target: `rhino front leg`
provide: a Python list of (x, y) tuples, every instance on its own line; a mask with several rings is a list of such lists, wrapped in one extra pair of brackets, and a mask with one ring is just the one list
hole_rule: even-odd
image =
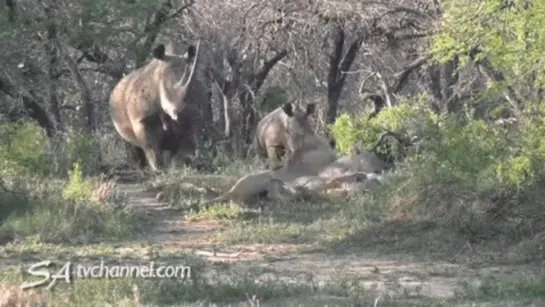
[(138, 123), (138, 124), (134, 126), (134, 131), (138, 141), (141, 145), (141, 147), (144, 152), (146, 158), (151, 169), (155, 172), (161, 171), (163, 167), (161, 152), (159, 144), (160, 138), (152, 133), (152, 131), (142, 123)]
[(186, 166), (191, 166), (193, 161), (198, 158), (198, 153), (195, 140), (193, 136), (190, 135), (180, 140), (180, 146), (176, 157), (179, 162)]
[(161, 172), (163, 168), (163, 163), (161, 163), (161, 156), (159, 151), (157, 148), (145, 147), (147, 148), (143, 148), (145, 155), (152, 170), (152, 171), (157, 172)]
[(286, 147), (282, 145), (278, 145), (276, 148), (276, 157), (278, 161), (283, 161), (287, 153), (286, 148)]
[(279, 161), (277, 152), (278, 150), (276, 146), (271, 146), (267, 147), (267, 162), (268, 166), (270, 169), (274, 169), (278, 167), (279, 165), (280, 159)]

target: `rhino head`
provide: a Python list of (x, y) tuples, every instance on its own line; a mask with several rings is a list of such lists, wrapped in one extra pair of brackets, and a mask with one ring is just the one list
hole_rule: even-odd
[(199, 52), (200, 39), (196, 46), (190, 45), (187, 49), (186, 53), (182, 55), (173, 53), (172, 43), (166, 46), (162, 44), (157, 46), (153, 51), (153, 55), (155, 59), (160, 61), (162, 67), (158, 80), (160, 103), (162, 109), (172, 120), (177, 121), (180, 113), (185, 106), (188, 99), (189, 88), (195, 77), (195, 71), (197, 64)]

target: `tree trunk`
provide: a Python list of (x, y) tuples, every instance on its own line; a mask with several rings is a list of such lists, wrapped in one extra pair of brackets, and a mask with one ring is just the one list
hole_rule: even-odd
[(337, 24), (334, 28), (333, 37), (333, 49), (329, 58), (328, 87), (328, 100), (326, 116), (326, 123), (331, 124), (336, 120), (338, 105), (347, 75), (346, 73), (350, 68), (363, 42), (364, 37), (362, 33), (359, 33), (354, 41), (350, 44), (346, 53), (343, 58), (343, 50), (345, 42), (345, 35), (344, 30), (341, 25)]
[(47, 16), (47, 39), (44, 45), (45, 51), (48, 57), (48, 93), (49, 111), (53, 118), (56, 131), (63, 131), (63, 126), (58, 98), (57, 94), (56, 77), (58, 73), (57, 68), (59, 64), (58, 50), (55, 46), (55, 41), (57, 38), (57, 27), (55, 23), (54, 17), (49, 7), (45, 7), (45, 12)]

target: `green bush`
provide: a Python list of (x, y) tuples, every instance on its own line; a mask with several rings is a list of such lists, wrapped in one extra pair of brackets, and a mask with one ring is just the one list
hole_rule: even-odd
[(545, 120), (542, 119), (545, 114), (545, 108), (541, 104), (537, 109), (531, 108), (527, 110), (533, 110), (534, 114), (527, 112), (522, 119), (518, 127), (509, 132), (509, 141), (508, 154), (503, 161), (496, 166), (496, 176), (501, 183), (520, 189), (538, 183), (544, 174), (545, 160), (545, 141), (542, 136), (545, 134)]
[[(81, 171), (76, 168), (72, 173), (71, 181), (67, 184), (61, 181), (38, 179), (30, 180), (22, 178), (20, 183), (14, 183), (17, 187), (10, 186), (8, 190), (0, 190), (0, 241), (18, 236), (26, 237), (33, 236), (40, 242), (59, 243), (91, 242), (102, 240), (119, 239), (129, 237), (138, 230), (139, 219), (119, 204), (111, 203), (100, 204), (84, 198), (91, 192), (91, 185), (81, 180)], [(79, 186), (81, 191), (76, 192)]]
[[(76, 132), (71, 132), (67, 134), (65, 139), (57, 138), (49, 140), (42, 128), (33, 122), (21, 122), (4, 124), (0, 126), (0, 170), (4, 176), (8, 176), (12, 177), (16, 176), (33, 174), (38, 175), (48, 175), (60, 170), (64, 175), (66, 171), (63, 165), (72, 165), (77, 162), (86, 174), (96, 170), (97, 163), (100, 156), (100, 145), (97, 136)], [(66, 150), (62, 150), (63, 146)]]
[(10, 188), (5, 187), (2, 182), (2, 186), (0, 188), (0, 224), (9, 217), (13, 214), (20, 214), (26, 212), (31, 206), (30, 200), (25, 190)]
[(69, 165), (73, 165), (74, 163), (78, 163), (82, 167), (82, 171), (87, 174), (95, 170), (101, 154), (100, 149), (100, 144), (99, 140), (95, 135), (73, 131), (66, 136), (67, 156)]
[[(431, 132), (430, 128), (440, 119), (425, 105), (426, 97), (422, 96), (413, 101), (405, 100), (400, 100), (399, 104), (392, 108), (383, 109), (376, 117), (369, 119), (365, 116), (361, 117), (357, 117), (351, 116), (345, 113), (340, 115), (335, 122), (330, 128), (332, 134), (336, 141), (336, 146), (341, 154), (347, 154), (351, 152), (354, 147), (361, 144), (364, 150), (369, 150), (376, 144), (381, 133), (387, 130), (401, 134), (410, 137), (417, 135), (423, 135)], [(387, 153), (388, 148), (391, 148), (394, 152), (398, 150), (398, 142), (389, 138), (377, 149), (378, 153)]]
[(26, 174), (45, 174), (52, 170), (50, 163), (47, 163), (47, 138), (44, 132), (39, 126), (32, 122), (16, 123), (4, 124), (0, 126), (0, 169), (3, 175), (14, 176)]
[[(360, 143), (364, 143), (364, 150), (369, 150), (376, 142), (381, 132), (387, 129), (409, 137), (418, 136), (423, 140), (418, 146), (418, 150), (409, 151), (407, 157), (402, 161), (398, 161), (396, 175), (390, 180), (389, 189), (395, 192), (383, 194), (384, 201), (405, 210), (407, 206), (415, 206), (415, 212), (452, 218), (457, 217), (458, 222), (467, 222), (475, 218), (477, 212), (485, 212), (490, 205), (490, 200), (499, 196), (508, 201), (512, 207), (502, 209), (523, 211), (537, 205), (536, 188), (545, 174), (545, 141), (542, 136), (545, 135), (545, 112), (541, 111), (525, 114), (516, 126), (502, 127), (492, 122), (474, 119), (462, 119), (453, 115), (438, 116), (423, 105), (422, 100), (402, 101), (393, 108), (385, 109), (374, 118), (361, 117), (357, 118), (342, 114), (330, 128), (337, 141), (339, 152), (349, 153), (353, 146)], [(396, 141), (392, 140), (390, 145), (398, 146)], [(525, 194), (532, 193), (532, 198)]]
[[(364, 144), (364, 150), (369, 150), (376, 142), (381, 133), (386, 129), (409, 137), (418, 136), (425, 139), (419, 151), (408, 158), (414, 164), (431, 164), (444, 176), (469, 186), (487, 188), (503, 186), (508, 187), (517, 187), (535, 183), (545, 160), (545, 140), (540, 136), (545, 135), (545, 121), (542, 114), (525, 116), (519, 126), (507, 129), (483, 120), (475, 120), (463, 121), (454, 116), (438, 116), (418, 101), (402, 101), (394, 107), (385, 109), (374, 118), (370, 119), (363, 117), (356, 118), (343, 113), (331, 127), (331, 131), (337, 142), (338, 150), (344, 154), (349, 153), (355, 145)], [(392, 140), (390, 145), (399, 146), (398, 142)]]
[(63, 198), (67, 200), (72, 200), (76, 201), (89, 200), (93, 191), (94, 185), (91, 183), (84, 180), (82, 171), (80, 166), (78, 163), (74, 163), (71, 171), (69, 171), (69, 178), (68, 182), (64, 188), (62, 192)]

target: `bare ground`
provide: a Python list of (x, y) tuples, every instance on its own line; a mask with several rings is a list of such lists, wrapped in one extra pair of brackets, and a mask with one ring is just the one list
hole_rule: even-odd
[[(143, 183), (118, 183), (118, 190), (127, 197), (127, 203), (150, 222), (140, 238), (134, 241), (115, 244), (107, 253), (96, 255), (91, 252), (96, 244), (88, 244), (79, 249), (70, 250), (72, 259), (76, 258), (79, 263), (95, 261), (99, 257), (109, 263), (122, 261), (141, 262), (154, 257), (149, 247), (158, 246), (169, 262), (184, 261), (182, 255), (193, 254), (205, 260), (204, 274), (215, 278), (229, 280), (234, 276), (248, 276), (257, 281), (273, 280), (302, 284), (316, 288), (314, 297), (295, 298), (275, 303), (278, 307), (314, 301), (321, 305), (325, 302), (346, 305), (345, 298), (330, 290), (329, 286), (349, 281), (358, 285), (357, 289), (364, 289), (365, 295), (381, 299), (417, 300), (424, 299), (442, 300), (454, 297), (462, 284), (472, 287), (479, 286), (485, 277), (496, 276), (506, 277), (533, 274), (544, 269), (529, 264), (517, 265), (489, 265), (484, 261), (458, 261), (423, 259), (411, 253), (382, 254), (370, 249), (365, 249), (360, 246), (350, 246), (339, 250), (314, 244), (227, 244), (216, 239), (226, 226), (221, 220), (189, 221), (184, 218), (184, 211), (158, 200), (156, 192), (147, 191)], [(0, 267), (13, 267), (38, 261), (49, 254), (47, 250), (35, 255), (27, 255), (21, 260), (21, 253), (13, 252), (0, 257)], [(534, 303), (529, 306), (545, 306), (545, 300)], [(463, 246), (460, 254), (468, 252), (472, 246)], [(479, 305), (484, 306), (520, 306), (515, 303), (510, 305)], [(261, 302), (261, 307), (274, 303)]]
[[(445, 298), (453, 297), (460, 284), (464, 283), (475, 286), (479, 285), (484, 276), (497, 275), (508, 276), (513, 273), (535, 272), (535, 267), (523, 266), (482, 266), (475, 267), (470, 264), (457, 264), (445, 261), (421, 261), (410, 255), (382, 255), (352, 248), (350, 252), (329, 252), (319, 247), (302, 244), (244, 244), (230, 245), (218, 244), (214, 240), (214, 235), (222, 230), (222, 224), (214, 221), (196, 222), (183, 221), (183, 212), (174, 210), (164, 203), (157, 201), (154, 192), (145, 192), (139, 184), (122, 184), (119, 188), (126, 193), (130, 203), (156, 221), (156, 226), (148, 231), (145, 239), (153, 242), (172, 252), (190, 252), (205, 258), (208, 263), (222, 274), (227, 275), (231, 272), (250, 272), (259, 280), (273, 279), (305, 283), (311, 282), (319, 287), (321, 284), (345, 280), (359, 280), (360, 285), (379, 296), (385, 296)], [(227, 268), (218, 264), (228, 264)]]

